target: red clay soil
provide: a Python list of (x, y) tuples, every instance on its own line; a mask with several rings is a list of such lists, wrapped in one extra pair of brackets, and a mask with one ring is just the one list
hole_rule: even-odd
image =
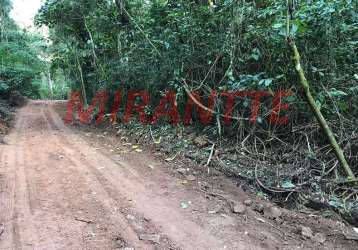
[[(261, 201), (249, 196), (229, 180), (222, 176), (210, 176), (179, 174), (171, 164), (160, 160), (149, 149), (143, 148), (143, 152), (132, 146), (121, 144), (112, 137), (108, 137), (93, 133), (85, 134), (63, 124), (61, 116), (54, 109), (55, 102), (39, 101), (30, 103), (18, 112), (15, 128), (6, 139), (6, 145), (0, 145), (0, 249), (92, 249), (248, 249), (358, 249), (357, 241), (345, 240), (343, 233), (351, 228), (342, 223), (324, 219), (317, 215), (311, 214), (294, 213), (283, 209), (277, 214), (261, 213), (260, 209), (255, 208)], [(311, 227), (312, 235), (303, 236), (300, 225)], [(272, 206), (267, 203), (262, 203), (264, 210), (270, 210)]]

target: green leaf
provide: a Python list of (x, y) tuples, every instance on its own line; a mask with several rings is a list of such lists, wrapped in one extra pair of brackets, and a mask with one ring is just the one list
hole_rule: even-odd
[(233, 75), (232, 69), (231, 69), (227, 71), (226, 76), (230, 79), (228, 80), (235, 81), (235, 79)]
[(283, 24), (281, 23), (277, 23), (272, 26), (274, 29), (279, 29), (283, 27)]
[(281, 187), (287, 189), (291, 189), (297, 187), (289, 180), (284, 181), (281, 185)]
[(348, 44), (353, 45), (358, 45), (358, 40), (356, 41), (349, 41)]
[(271, 79), (263, 79), (259, 81), (259, 85), (262, 86), (268, 87), (272, 84), (273, 80), (274, 79), (269, 78)]
[(332, 88), (329, 92), (328, 90), (328, 95), (331, 97), (340, 97), (347, 96), (348, 94), (342, 91), (338, 90), (337, 90), (333, 88), (333, 90)]
[(255, 48), (252, 53), (251, 55), (251, 59), (252, 58), (257, 61), (258, 61), (261, 56), (261, 53), (259, 49)]
[(7, 91), (9, 89), (9, 85), (3, 81), (1, 79), (0, 82), (0, 91)]
[(291, 35), (295, 35), (296, 34), (298, 30), (298, 26), (295, 24), (293, 24), (291, 28), (291, 32), (290, 30)]
[(252, 58), (256, 60), (257, 62), (259, 58), (259, 55), (257, 54), (252, 54)]

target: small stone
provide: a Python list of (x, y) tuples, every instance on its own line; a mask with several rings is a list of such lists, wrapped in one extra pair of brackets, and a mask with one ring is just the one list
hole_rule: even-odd
[(233, 205), (233, 212), (238, 214), (242, 214), (245, 213), (246, 209), (246, 207), (241, 203), (237, 203)]
[(248, 199), (244, 201), (244, 205), (249, 206), (251, 206), (253, 202), (251, 201), (253, 200)]
[(193, 175), (190, 175), (186, 176), (186, 179), (189, 181), (195, 181), (196, 179), (197, 178)]
[(135, 218), (133, 215), (127, 215), (127, 219), (132, 220), (132, 221), (136, 219)]
[(117, 238), (116, 240), (117, 246), (118, 244), (119, 249), (125, 249), (127, 247), (127, 243), (121, 238)]
[(266, 216), (270, 219), (277, 219), (281, 217), (282, 215), (282, 213), (280, 209), (274, 206), (269, 206), (271, 207), (266, 207), (264, 210), (265, 217)]
[(189, 140), (193, 140), (196, 136), (196, 133), (191, 133), (190, 134), (189, 133), (187, 137)]
[(226, 158), (229, 160), (234, 162), (238, 160), (238, 159), (237, 155), (233, 154), (229, 154), (225, 156), (227, 157)]
[(326, 239), (325, 235), (321, 233), (318, 233), (314, 235), (313, 240), (318, 243), (323, 244), (326, 240)]
[(349, 240), (353, 240), (358, 241), (358, 230), (357, 228), (353, 228), (353, 230), (348, 232), (346, 232), (344, 233), (345, 239)]
[(139, 235), (139, 239), (144, 241), (148, 241), (158, 244), (160, 243), (160, 237), (161, 239), (160, 235), (156, 234), (141, 234), (143, 235)]
[(186, 169), (182, 168), (178, 168), (180, 169), (177, 169), (177, 172), (184, 175), (186, 173)]
[(284, 220), (281, 218), (278, 218), (274, 221), (277, 221), (275, 222), (281, 225), (284, 223)]
[(256, 204), (254, 208), (254, 210), (260, 213), (263, 213), (265, 206), (263, 204), (259, 203), (260, 204)]
[(208, 211), (209, 214), (214, 214), (218, 213), (222, 210), (222, 206), (220, 205), (216, 206), (213, 210)]
[(209, 143), (204, 136), (199, 136), (195, 138), (194, 141), (195, 145), (202, 148), (203, 147), (207, 146)]
[(311, 229), (312, 228), (301, 226), (301, 234), (304, 239), (311, 239), (313, 237), (313, 233)]

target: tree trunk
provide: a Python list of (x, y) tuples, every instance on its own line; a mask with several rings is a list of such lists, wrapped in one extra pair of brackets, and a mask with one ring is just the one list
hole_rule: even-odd
[(81, 82), (81, 87), (82, 95), (84, 103), (84, 104), (87, 108), (88, 104), (87, 100), (87, 96), (84, 80), (83, 75), (82, 68), (77, 57), (76, 57), (78, 69), (80, 74)]
[(50, 94), (50, 98), (53, 99), (54, 95), (53, 88), (53, 82), (51, 76), (50, 71), (48, 71), (48, 85)]

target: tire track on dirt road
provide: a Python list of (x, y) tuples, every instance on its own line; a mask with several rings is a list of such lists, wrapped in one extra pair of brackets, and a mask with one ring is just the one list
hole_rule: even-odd
[[(91, 147), (81, 138), (63, 125), (62, 119), (54, 111), (50, 106), (47, 110), (50, 119), (54, 126), (65, 132), (60, 139), (64, 148), (76, 153), (76, 156), (71, 159), (79, 164), (85, 164), (92, 172), (111, 197), (119, 202), (123, 201), (123, 197), (118, 197), (118, 193), (125, 197), (125, 200), (131, 200), (131, 207), (145, 218), (149, 218), (154, 225), (158, 225), (166, 235), (178, 245), (185, 249), (244, 249), (241, 239), (236, 239), (236, 242), (230, 242), (233, 247), (228, 248), (222, 240), (218, 238), (207, 229), (203, 228), (194, 222), (188, 219), (185, 215), (178, 211), (178, 205), (181, 201), (169, 199), (170, 197), (163, 198), (163, 190), (159, 184), (145, 179), (124, 161), (116, 162)], [(77, 158), (82, 155), (81, 159)]]
[[(64, 144), (63, 132), (54, 122), (48, 110), (45, 113), (46, 119), (50, 127), (54, 130), (58, 130), (61, 136), (56, 136), (50, 139), (63, 154), (63, 161), (67, 162), (73, 172), (77, 172), (81, 177), (85, 176), (85, 180), (83, 180), (92, 191), (87, 193), (96, 194), (92, 196), (91, 200), (96, 202), (97, 209), (96, 210), (98, 213), (98, 209), (104, 211), (101, 215), (104, 218), (98, 218), (95, 211), (89, 214), (95, 220), (106, 221), (105, 224), (111, 224), (113, 228), (113, 232), (128, 244), (136, 249), (154, 249), (155, 247), (151, 244), (145, 244), (144, 242), (140, 241), (138, 236), (131, 226), (130, 222), (127, 220), (121, 212), (123, 205), (124, 199), (118, 192), (116, 196), (112, 194), (117, 193), (105, 184), (105, 181), (99, 177), (97, 173), (93, 171), (93, 166), (91, 166), (86, 162), (84, 162), (82, 157), (79, 157), (78, 150), (73, 148), (66, 142)], [(88, 207), (94, 206), (96, 204), (92, 204)], [(173, 246), (167, 246), (171, 248)]]
[(4, 152), (5, 156), (5, 162), (1, 168), (5, 167), (7, 175), (5, 182), (7, 189), (5, 197), (2, 197), (2, 201), (8, 204), (2, 208), (1, 215), (1, 221), (5, 221), (5, 229), (3, 234), (3, 238), (0, 242), (1, 249), (31, 249), (36, 248), (37, 236), (36, 230), (33, 226), (32, 214), (32, 210), (30, 202), (30, 197), (29, 184), (26, 177), (24, 156), (23, 153), (24, 147), (22, 143), (25, 137), (24, 131), (25, 127), (25, 115), (20, 115), (17, 120), (16, 125), (14, 130), (17, 131), (9, 136), (9, 145), (5, 147)]
[[(76, 250), (80, 249), (103, 250), (132, 248), (136, 250), (163, 249), (215, 250), (266, 249), (268, 245), (246, 234), (245, 222), (234, 217), (231, 211), (213, 214), (208, 213), (209, 209), (220, 204), (220, 200), (209, 200), (203, 192), (194, 191), (183, 186), (179, 179), (169, 175), (159, 161), (154, 169), (149, 169), (148, 164), (155, 160), (146, 154), (110, 155), (106, 148), (98, 149), (91, 145), (91, 141), (63, 124), (61, 117), (54, 111), (53, 102), (41, 101), (32, 101), (18, 112), (16, 126), (8, 137), (9, 144), (1, 148), (0, 191), (0, 224), (5, 224), (5, 230), (0, 237), (0, 249), (23, 249), (48, 250), (57, 249)], [(275, 246), (281, 241), (267, 229), (264, 234), (271, 238), (267, 241)], [(194, 201), (189, 209), (180, 208), (183, 201)]]
[(13, 233), (13, 221), (12, 221), (14, 210), (14, 205), (15, 183), (15, 172), (10, 169), (9, 163), (14, 157), (10, 153), (12, 146), (8, 145), (2, 147), (0, 162), (1, 171), (0, 174), (0, 220), (2, 231), (0, 238), (0, 249), (8, 249), (12, 248), (13, 242), (12, 231)]
[[(21, 150), (19, 154), (26, 162), (26, 169), (16, 169), (16, 174), (22, 176), (21, 182), (26, 184), (27, 196), (29, 211), (24, 217), (30, 223), (17, 223), (21, 226), (14, 225), (21, 230), (14, 235), (21, 244), (13, 247), (17, 249), (24, 249), (28, 245), (36, 249), (116, 249), (120, 245), (116, 242), (115, 235), (125, 234), (128, 224), (119, 223), (119, 215), (107, 216), (112, 214), (113, 204), (109, 203), (109, 197), (97, 195), (101, 192), (93, 178), (89, 179), (83, 164), (75, 165), (68, 160), (61, 145), (57, 142), (60, 135), (53, 134), (53, 127), (47, 120), (42, 108), (30, 104), (23, 112), (32, 114), (25, 117), (26, 123), (22, 127)], [(137, 249), (153, 249), (153, 247), (139, 240), (137, 235), (127, 241)], [(86, 215), (90, 218), (97, 218), (101, 222), (91, 221), (87, 222)], [(22, 230), (27, 228), (27, 224), (31, 225), (32, 234)], [(127, 243), (120, 240), (120, 244), (125, 247)], [(110, 204), (102, 207), (103, 203)], [(32, 242), (24, 245), (23, 242)]]

